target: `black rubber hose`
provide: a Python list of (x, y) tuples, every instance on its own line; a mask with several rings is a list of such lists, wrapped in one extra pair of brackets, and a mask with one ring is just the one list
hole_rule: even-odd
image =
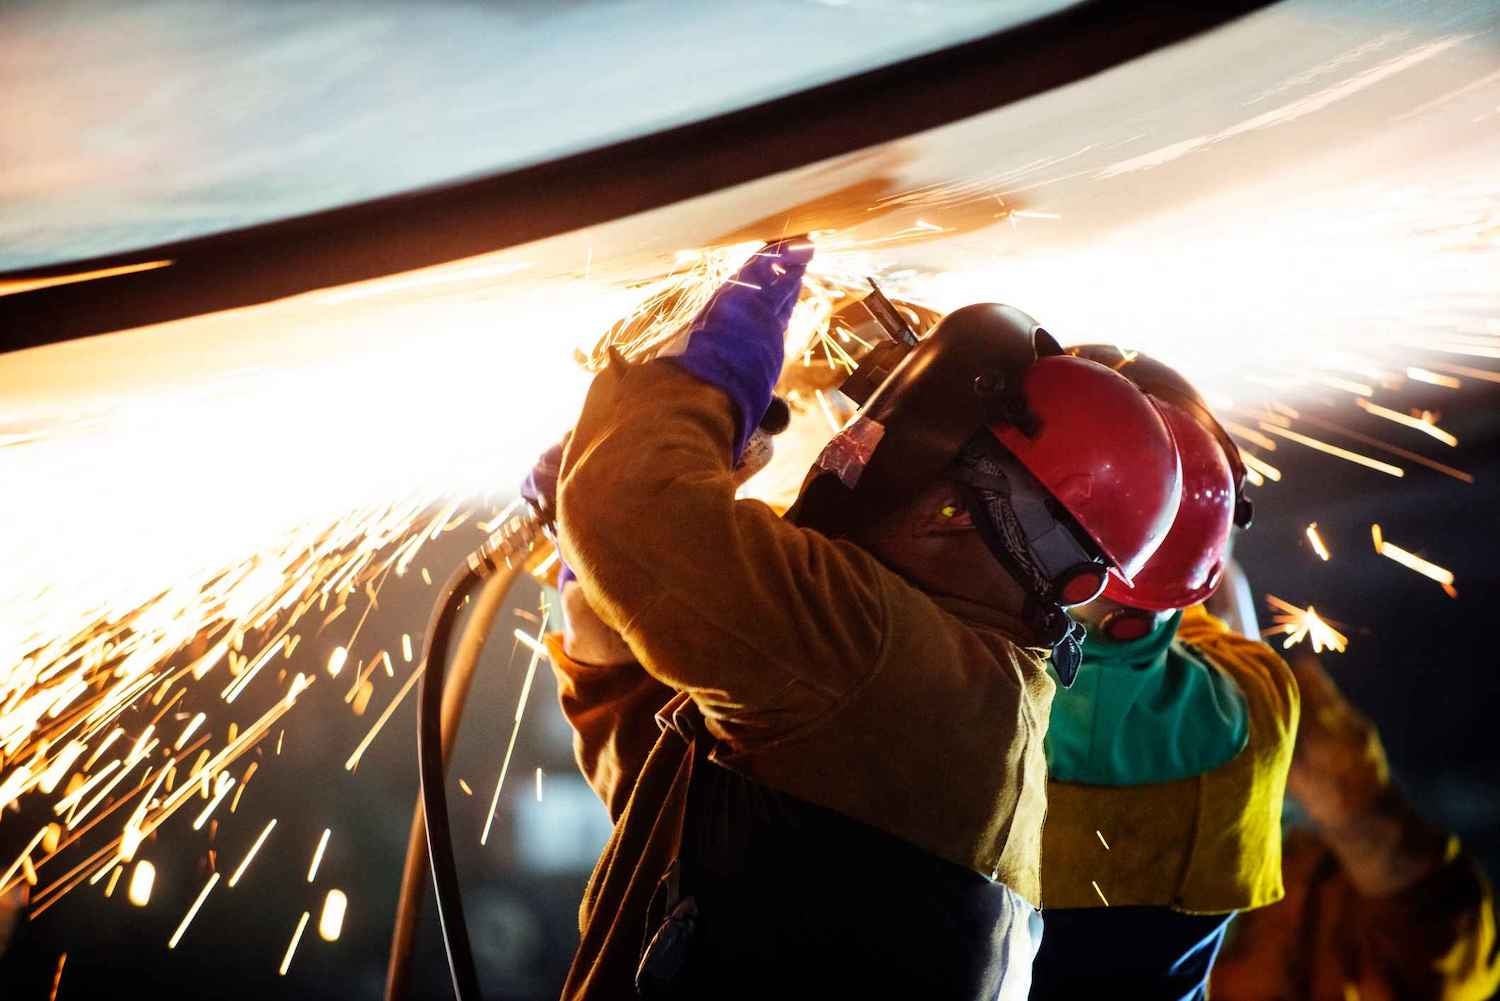
[(457, 1001), (481, 1001), (475, 963), (462, 910), (462, 901), (447, 808), (444, 756), (442, 752), (442, 706), (448, 642), (465, 594), (482, 576), (482, 569), (471, 561), (457, 569), (444, 584), (426, 634), (425, 669), (421, 683), (417, 727), (419, 773), (429, 861), (432, 871), (435, 901)]
[[(450, 761), (472, 681), (487, 638), (496, 616), (504, 605), (520, 571), (509, 569), (486, 579), (474, 600), (461, 632), (443, 690), (441, 721), (441, 753), (445, 771)], [(391, 942), (385, 993), (385, 1001), (405, 1001), (410, 995), (417, 932), (425, 896), (428, 867), (425, 817), (422, 798), (419, 792), (415, 802)]]
[(447, 579), (439, 594), (426, 634), (417, 723), (417, 744), (422, 807), (436, 906), (457, 1001), (480, 1001), (477, 973), (465, 920), (448, 813), (445, 783), (446, 765), (443, 743), (443, 706), (449, 639), (466, 595), (475, 583), (497, 573), (512, 578), (543, 538), (545, 518), (533, 511), (511, 517)]

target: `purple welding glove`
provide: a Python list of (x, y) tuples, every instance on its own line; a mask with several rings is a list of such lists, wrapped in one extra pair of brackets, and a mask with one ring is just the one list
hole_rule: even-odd
[(723, 390), (735, 406), (737, 425), (733, 462), (737, 465), (751, 436), (769, 406), (784, 358), (786, 329), (814, 248), (804, 236), (797, 236), (767, 244), (715, 293), (712, 299), (682, 336), (663, 353), (664, 357), (696, 377)]
[[(520, 494), (534, 510), (549, 523), (555, 522), (557, 514), (557, 490), (563, 451), (570, 437), (570, 433), (544, 451), (521, 484)], [(556, 587), (560, 591), (568, 580), (576, 579), (570, 567), (563, 561), (559, 552), (559, 570)]]

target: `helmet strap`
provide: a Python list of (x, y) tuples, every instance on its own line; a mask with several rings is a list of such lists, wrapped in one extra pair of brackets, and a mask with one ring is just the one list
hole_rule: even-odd
[(981, 432), (962, 449), (949, 473), (960, 484), (960, 491), (978, 532), (992, 554), (1027, 594), (1021, 617), (1040, 643), (1052, 649), (1053, 662), (1064, 687), (1071, 686), (1080, 662), (1084, 628), (1069, 617), (1058, 598), (1066, 577), (1082, 567), (1099, 564), (1101, 585), (1104, 566), (1050, 510), (1045, 492), (1031, 481), (1024, 468), (986, 432)]

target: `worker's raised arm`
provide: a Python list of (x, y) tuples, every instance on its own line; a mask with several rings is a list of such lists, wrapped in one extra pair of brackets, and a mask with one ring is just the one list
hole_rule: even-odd
[(784, 354), (784, 336), (811, 248), (783, 242), (763, 249), (722, 289), (671, 349), (672, 356), (636, 366), (617, 361), (597, 377), (564, 458), (559, 500), (561, 548), (600, 617), (623, 635), (648, 672), (675, 688), (691, 691), (709, 715), (777, 727), (831, 702), (876, 667), (882, 647), (882, 572), (870, 555), (785, 522), (762, 503), (736, 500), (732, 465), (769, 402)]

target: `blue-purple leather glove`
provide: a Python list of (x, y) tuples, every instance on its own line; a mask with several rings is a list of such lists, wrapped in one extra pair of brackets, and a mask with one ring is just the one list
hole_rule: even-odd
[(725, 391), (736, 409), (737, 427), (733, 461), (737, 465), (751, 436), (769, 406), (784, 360), (786, 329), (814, 248), (804, 236), (798, 236), (767, 244), (741, 268), (734, 278), (724, 284), (690, 326), (686, 338), (667, 355), (670, 361), (696, 377)]
[[(550, 522), (556, 519), (557, 491), (562, 455), (569, 436), (565, 435), (559, 442), (544, 451), (521, 484), (520, 494), (535, 510)], [(568, 580), (576, 579), (570, 568), (562, 559), (559, 551), (559, 571), (556, 586), (560, 592)]]

